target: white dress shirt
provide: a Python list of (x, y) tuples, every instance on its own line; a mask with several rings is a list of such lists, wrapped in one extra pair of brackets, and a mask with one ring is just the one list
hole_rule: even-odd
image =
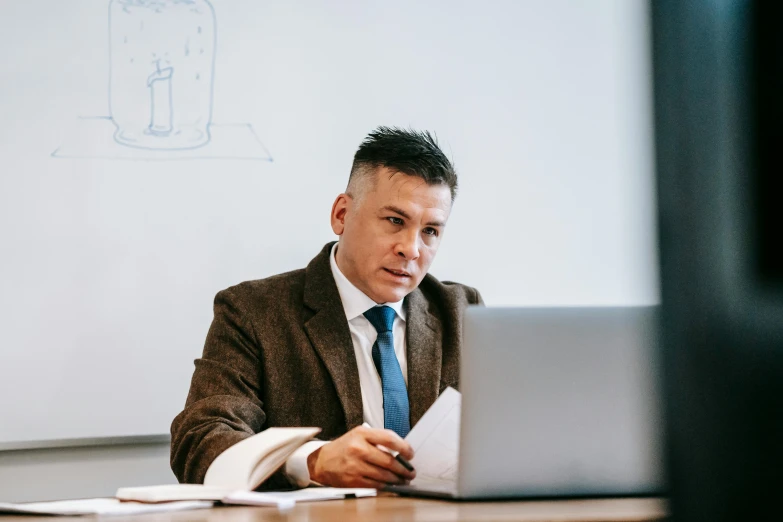
[[(331, 249), (330, 260), (331, 270), (343, 305), (350, 332), (359, 375), (364, 421), (374, 428), (384, 428), (383, 398), (381, 380), (372, 358), (372, 347), (377, 337), (377, 332), (370, 322), (363, 316), (364, 312), (375, 306), (380, 306), (371, 299), (348, 280), (337, 266), (335, 256), (339, 243)], [(328, 442), (324, 441), (311, 441), (299, 448), (286, 462), (285, 471), (291, 481), (301, 488), (311, 484), (307, 462), (308, 455)], [(404, 378), (407, 386), (407, 362), (405, 332), (405, 311), (403, 307), (403, 300), (393, 303), (384, 303), (396, 312), (393, 326), (394, 348)]]

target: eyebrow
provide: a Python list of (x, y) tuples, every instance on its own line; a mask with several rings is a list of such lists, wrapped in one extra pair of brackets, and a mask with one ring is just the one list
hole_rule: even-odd
[[(395, 206), (391, 205), (388, 205), (381, 208), (385, 210), (393, 212), (407, 219), (411, 219), (409, 215), (403, 210)], [(438, 221), (433, 221), (426, 223), (427, 226), (440, 227), (444, 227), (445, 223)]]

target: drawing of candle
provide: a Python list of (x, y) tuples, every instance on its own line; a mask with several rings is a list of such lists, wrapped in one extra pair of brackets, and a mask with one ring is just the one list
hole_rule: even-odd
[(163, 69), (159, 69), (148, 78), (148, 83), (151, 93), (151, 113), (149, 131), (158, 136), (166, 136), (170, 134), (172, 130), (172, 95), (171, 80), (174, 68), (168, 67)]
[(166, 150), (198, 148), (209, 142), (212, 106), (216, 29), (215, 15), (209, 0), (111, 0), (109, 10), (110, 42), (111, 53), (110, 96), (111, 118), (116, 128), (115, 141), (123, 145), (140, 148)]

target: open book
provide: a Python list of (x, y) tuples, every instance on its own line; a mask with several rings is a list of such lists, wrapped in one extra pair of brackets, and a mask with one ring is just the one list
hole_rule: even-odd
[(320, 432), (320, 428), (269, 428), (237, 443), (227, 449), (214, 460), (207, 470), (203, 485), (195, 484), (182, 484), (121, 488), (116, 493), (117, 499), (144, 502), (165, 502), (181, 500), (222, 500), (230, 494), (239, 491), (253, 491), (283, 465), (293, 452)]

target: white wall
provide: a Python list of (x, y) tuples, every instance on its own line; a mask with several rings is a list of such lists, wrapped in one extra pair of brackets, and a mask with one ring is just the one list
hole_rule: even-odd
[(98, 447), (11, 451), (0, 452), (0, 502), (26, 502), (61, 499), (112, 496), (118, 487), (133, 485), (148, 485), (177, 483), (168, 465), (169, 443), (149, 444)]

